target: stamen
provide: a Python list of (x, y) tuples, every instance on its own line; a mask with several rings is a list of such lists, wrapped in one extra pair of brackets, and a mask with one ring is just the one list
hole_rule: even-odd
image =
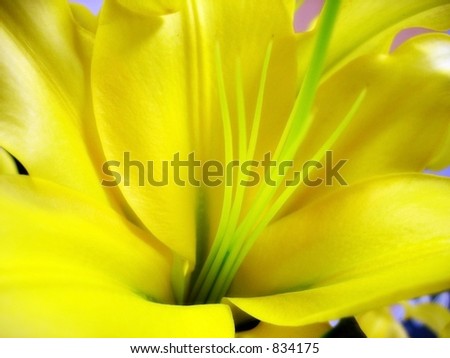
[[(237, 59), (236, 68), (236, 91), (237, 103), (238, 119), (239, 141), (239, 152), (240, 164), (247, 160), (247, 141), (246, 118), (243, 84), (240, 61)], [(225, 235), (224, 241), (231, 237), (231, 235), (239, 219), (240, 214), (245, 191), (245, 187), (239, 184), (244, 178), (243, 171), (239, 169), (237, 177), (237, 185), (235, 190), (235, 194), (228, 224)]]
[[(275, 201), (274, 205), (270, 205), (275, 195), (279, 190), (287, 173), (277, 175), (277, 166), (271, 169), (271, 177), (276, 176), (275, 185), (261, 184), (254, 204), (238, 227), (245, 187), (241, 186), (239, 180), (235, 192), (235, 202), (231, 204), (233, 197), (232, 187), (225, 185), (221, 219), (211, 251), (191, 292), (191, 302), (218, 302), (226, 293), (240, 265), (258, 237), (298, 187), (287, 187)], [(320, 81), (325, 59), (325, 55), (332, 33), (340, 2), (340, 0), (328, 1), (324, 8), (309, 66), (292, 110), (273, 157), (279, 163), (293, 159), (305, 137), (312, 121), (311, 110)], [(270, 42), (264, 62), (248, 148), (246, 148), (245, 106), (243, 96), (242, 75), (238, 64), (236, 78), (236, 89), (239, 137), (239, 157), (246, 160), (254, 158), (261, 119), (264, 95), (272, 44)], [(232, 162), (233, 147), (230, 116), (226, 94), (220, 50), (217, 45), (216, 54), (218, 90), (224, 129), (225, 151), (225, 162)], [(346, 118), (316, 153), (313, 160), (321, 159), (324, 153), (339, 137), (361, 104), (365, 91), (357, 98)], [(240, 171), (237, 178), (242, 178)]]
[[(257, 239), (279, 211), (294, 193), (301, 183), (301, 181), (295, 185), (287, 187), (278, 198), (252, 232), (250, 236), (246, 237), (241, 248), (232, 252), (229, 256), (229, 260), (223, 268), (222, 273), (226, 273), (226, 276), (219, 277), (217, 281), (221, 286), (217, 285), (211, 296), (211, 302), (224, 296), (229, 287), (241, 264)], [(321, 161), (327, 150), (333, 146), (344, 131), (360, 107), (366, 94), (366, 88), (359, 95), (353, 104), (346, 116), (336, 129), (315, 154), (312, 158), (313, 161)], [(302, 175), (302, 170), (299, 174)]]
[[(262, 69), (260, 83), (255, 111), (252, 125), (251, 136), (248, 150), (246, 150), (246, 119), (244, 103), (244, 98), (242, 78), (240, 63), (237, 66), (236, 82), (237, 88), (236, 88), (238, 104), (238, 116), (240, 132), (242, 135), (242, 145), (239, 147), (241, 164), (253, 158), (255, 153), (258, 134), (261, 121), (265, 90), (273, 43), (271, 40), (267, 48)], [(242, 170), (238, 170), (237, 184), (232, 212), (231, 212), (226, 235), (228, 242), (230, 242), (236, 229), (241, 210), (246, 187), (240, 184), (244, 177)]]
[[(278, 145), (273, 159), (279, 162), (292, 160), (306, 134), (311, 122), (311, 110), (317, 89), (319, 85), (327, 48), (330, 41), (339, 6), (340, 0), (326, 2), (320, 22), (310, 63), (292, 111)], [(208, 302), (214, 302), (219, 299), (225, 294), (234, 275), (230, 275), (230, 272), (236, 272), (241, 262), (236, 261), (239, 254), (244, 245), (248, 246), (248, 236), (260, 220), (280, 186), (283, 180), (284, 175), (278, 176), (273, 186), (262, 184), (252, 209), (234, 233), (232, 241), (234, 244), (230, 253), (221, 267), (220, 273), (216, 280), (216, 284), (208, 298)], [(277, 168), (273, 168), (271, 174), (275, 173)]]
[[(280, 163), (288, 160), (292, 160), (308, 131), (311, 121), (310, 113), (317, 89), (320, 82), (320, 76), (325, 60), (326, 50), (330, 41), (339, 5), (339, 1), (331, 1), (326, 3), (322, 20), (319, 26), (318, 32), (309, 66), (292, 111), (275, 152), (273, 160)], [(241, 235), (245, 236), (248, 231), (250, 230), (276, 193), (283, 180), (284, 176), (277, 176), (278, 167), (272, 167), (270, 174), (271, 179), (275, 177), (275, 185), (270, 186), (264, 185), (261, 186), (253, 206), (254, 210), (250, 212), (241, 225)]]
[[(224, 134), (225, 163), (230, 163), (233, 159), (233, 141), (231, 121), (223, 73), (223, 68), (221, 54), (219, 45), (217, 43), (216, 48), (216, 55), (218, 90), (221, 109)], [(218, 233), (220, 238), (226, 228), (229, 218), (232, 202), (233, 187), (229, 185), (224, 185), (224, 200), (222, 213)], [(229, 173), (224, 173), (224, 179), (226, 184), (228, 182), (227, 175)]]
[[(207, 295), (210, 287), (215, 278), (208, 274), (211, 270), (211, 268), (220, 249), (223, 245), (223, 239), (229, 218), (232, 202), (232, 186), (225, 185), (220, 221), (210, 253), (195, 283), (191, 292), (191, 299), (200, 296)], [(230, 114), (223, 73), (223, 67), (220, 48), (219, 44), (216, 44), (216, 51), (215, 55), (217, 72), (217, 77), (218, 91), (224, 135), (224, 140), (225, 146), (224, 150), (225, 154), (225, 163), (230, 163), (233, 159), (233, 141)], [(226, 173), (224, 173), (224, 181), (227, 182)]]
[[(233, 234), (237, 225), (245, 192), (245, 187), (239, 184), (243, 178), (243, 174), (240, 170), (238, 173), (234, 202), (227, 222), (225, 222), (225, 204), (222, 209), (222, 213), (220, 222), (211, 251), (192, 290), (190, 300), (193, 302), (205, 302), (224, 262), (226, 259), (233, 244)], [(272, 49), (272, 42), (270, 42), (266, 51), (265, 57), (262, 70), (258, 94), (252, 126), (249, 146), (247, 147), (246, 115), (242, 74), (240, 62), (237, 60), (236, 79), (236, 91), (238, 118), (239, 140), (239, 156), (241, 163), (254, 157), (261, 119), (262, 110), (265, 88)], [(218, 75), (219, 92), (223, 92), (219, 96), (221, 107), (227, 107), (226, 102), (225, 88), (223, 84), (223, 72), (221, 62), (221, 58), (216, 56)], [(223, 111), (222, 118), (229, 118), (229, 111)]]
[(269, 65), (273, 46), (273, 41), (270, 41), (266, 52), (262, 70), (259, 88), (255, 110), (252, 126), (251, 135), (249, 143), (248, 151), (246, 159), (251, 159), (254, 157), (261, 119), (262, 109), (264, 98), (264, 94), (266, 85), (268, 70)]
[(290, 159), (297, 150), (300, 143), (298, 139), (304, 135), (305, 126), (305, 122), (309, 115), (320, 80), (326, 57), (325, 54), (332, 36), (332, 33), (337, 15), (340, 1), (335, 0), (331, 1), (327, 1), (323, 10), (323, 15), (319, 24), (318, 33), (316, 38), (314, 47), (307, 71), (292, 111), (285, 128), (273, 159), (278, 160), (278, 156), (282, 159)]

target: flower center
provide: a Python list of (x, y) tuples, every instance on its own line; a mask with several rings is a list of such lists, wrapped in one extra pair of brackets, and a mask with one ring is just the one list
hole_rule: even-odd
[[(198, 275), (194, 280), (188, 298), (189, 303), (210, 303), (219, 302), (226, 294), (239, 267), (257, 239), (296, 190), (300, 183), (282, 188), (285, 174), (276, 166), (271, 169), (271, 178), (274, 178), (275, 185), (264, 182), (259, 186), (255, 201), (245, 216), (239, 220), (246, 187), (238, 184), (246, 179), (242, 171), (238, 172), (237, 185), (234, 189), (230, 186), (225, 186), (221, 215), (218, 227), (212, 247)], [(288, 120), (273, 156), (274, 162), (292, 161), (307, 133), (313, 118), (311, 111), (324, 66), (326, 50), (328, 46), (339, 7), (339, 1), (328, 1), (324, 8), (322, 17), (318, 27), (315, 43), (308, 69)], [(263, 64), (256, 104), (249, 141), (247, 144), (246, 111), (240, 62), (236, 61), (236, 88), (238, 135), (238, 153), (240, 160), (246, 161), (254, 158), (260, 123), (267, 77), (272, 50), (272, 42), (268, 45)], [(216, 58), (217, 80), (225, 144), (225, 161), (229, 164), (233, 159), (233, 147), (232, 128), (223, 72), (222, 58), (219, 45), (216, 46)], [(322, 159), (325, 153), (335, 142), (347, 126), (359, 107), (365, 95), (363, 90), (344, 119), (311, 159), (318, 161)]]

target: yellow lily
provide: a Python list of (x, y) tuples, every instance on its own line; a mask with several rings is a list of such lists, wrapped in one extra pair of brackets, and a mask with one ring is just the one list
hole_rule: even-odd
[[(296, 35), (291, 27), (296, 1), (182, 0), (106, 0), (98, 20), (80, 6), (70, 6), (63, 0), (13, 0), (0, 2), (0, 146), (26, 166), (29, 176), (16, 175), (9, 164), (0, 164), (0, 336), (164, 337), (233, 336), (241, 323), (253, 318), (262, 322), (241, 336), (320, 335), (328, 329), (327, 320), (354, 315), (383, 305), (450, 287), (450, 181), (444, 178), (417, 173), (429, 166), (448, 166), (450, 70), (450, 39), (445, 33), (430, 33), (411, 39), (389, 54), (390, 41), (401, 28), (420, 25), (442, 31), (449, 27), (450, 7), (447, 0), (407, 1), (327, 1), (320, 19), (312, 31)], [(200, 161), (260, 160), (270, 151), (278, 161), (293, 160), (297, 167), (311, 159), (323, 163), (327, 149), (333, 151), (333, 160), (348, 159), (340, 174), (350, 185), (283, 186), (284, 176), (276, 177), (275, 185), (242, 186), (177, 185), (172, 167), (167, 186), (139, 185), (138, 164), (127, 174), (122, 164), (125, 151), (137, 164), (153, 160), (157, 169), (177, 153), (185, 160), (193, 152)], [(120, 167), (112, 187), (108, 162)], [(240, 172), (227, 178), (245, 180), (249, 177)], [(0, 163), (11, 162), (3, 152)], [(315, 180), (327, 175), (318, 171)]]

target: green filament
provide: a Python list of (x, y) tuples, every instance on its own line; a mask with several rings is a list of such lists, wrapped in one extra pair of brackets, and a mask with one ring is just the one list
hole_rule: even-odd
[[(248, 150), (246, 150), (246, 143), (242, 134), (242, 146), (240, 143), (240, 157), (243, 163), (254, 157), (261, 119), (265, 88), (272, 49), (272, 42), (270, 42), (266, 51), (265, 57), (262, 70), (257, 100)], [(225, 241), (230, 242), (233, 234), (235, 232), (241, 211), (241, 209), (246, 187), (240, 184), (244, 178), (242, 170), (239, 170), (238, 174), (237, 183), (233, 207), (230, 216), (229, 224), (225, 236)], [(240, 133), (244, 134), (246, 130), (246, 119), (243, 94), (242, 72), (241, 74), (240, 64), (238, 64), (236, 76), (236, 89), (238, 105), (238, 116)]]
[[(219, 299), (225, 295), (240, 265), (252, 247), (256, 240), (271, 221), (288, 200), (294, 193), (301, 182), (293, 186), (287, 187), (277, 199), (249, 236), (245, 240), (241, 248), (232, 252), (229, 257), (228, 265), (223, 266), (222, 275), (218, 277), (217, 283), (210, 297), (212, 303), (215, 299)], [(312, 158), (313, 162), (322, 160), (327, 149), (331, 148), (342, 134), (360, 107), (366, 93), (365, 88), (356, 99), (347, 115), (332, 134), (319, 149)]]
[[(232, 244), (232, 235), (239, 219), (243, 199), (245, 192), (245, 186), (237, 185), (233, 205), (230, 212), (229, 205), (225, 200), (231, 199), (232, 188), (225, 186), (224, 202), (218, 230), (215, 237), (211, 251), (193, 287), (190, 297), (190, 302), (204, 302), (219, 273), (220, 268), (224, 261)], [(250, 143), (247, 148), (246, 116), (242, 74), (240, 62), (237, 60), (236, 73), (236, 92), (238, 119), (239, 141), (239, 157), (244, 161), (252, 158), (256, 149), (256, 144), (259, 131), (265, 87), (272, 48), (272, 42), (270, 42), (266, 52), (261, 75), (260, 84), (250, 138)], [(225, 86), (223, 76), (223, 67), (219, 47), (217, 47), (216, 56), (216, 62), (218, 86), (219, 90), (219, 99), (222, 111), (222, 119), (224, 123), (224, 128), (227, 127), (231, 131), (230, 118), (225, 90)], [(227, 145), (232, 147), (232, 143), (231, 132), (227, 136), (228, 130), (224, 130), (224, 141), (230, 140)], [(243, 178), (243, 173), (239, 169), (237, 181), (239, 184)], [(226, 158), (226, 162), (229, 163), (231, 159)]]
[[(292, 159), (306, 134), (311, 122), (311, 110), (317, 89), (320, 82), (320, 77), (325, 61), (326, 50), (330, 41), (339, 6), (339, 1), (328, 1), (325, 5), (320, 23), (308, 69), (293, 108), (274, 155), (274, 160), (280, 162)], [(208, 302), (215, 302), (225, 294), (229, 286), (227, 278), (231, 272), (236, 272), (241, 262), (237, 262), (237, 257), (242, 247), (248, 240), (248, 236), (261, 219), (261, 217), (283, 181), (283, 177), (278, 176), (274, 186), (262, 185), (256, 200), (253, 206), (253, 210), (249, 212), (235, 232), (233, 242), (237, 241), (226, 261), (222, 266), (220, 274), (217, 278), (215, 286), (208, 298)], [(274, 167), (271, 174), (276, 172)]]
[[(292, 111), (273, 157), (274, 161), (282, 162), (293, 158), (308, 131), (312, 117), (310, 113), (317, 88), (320, 82), (320, 76), (325, 60), (326, 50), (330, 41), (334, 24), (339, 6), (339, 1), (330, 1), (326, 3), (322, 20), (320, 24), (308, 70), (296, 100)], [(276, 184), (273, 186), (262, 185), (253, 207), (256, 209), (249, 213), (242, 223), (241, 235), (245, 236), (257, 219), (261, 215), (283, 181), (283, 177), (275, 176), (277, 168), (273, 167), (270, 174), (272, 178), (276, 177)]]
[[(191, 290), (189, 301), (194, 303), (217, 302), (226, 294), (239, 267), (259, 236), (296, 190), (298, 185), (285, 188), (275, 200), (275, 195), (280, 192), (286, 173), (278, 176), (277, 167), (273, 167), (270, 174), (275, 180), (275, 186), (262, 182), (252, 207), (239, 224), (241, 209), (246, 188), (240, 183), (244, 176), (240, 170), (237, 176), (238, 182), (233, 196), (233, 188), (225, 184), (222, 211), (218, 229), (210, 252)], [(326, 1), (321, 19), (308, 69), (290, 115), (272, 159), (280, 163), (293, 159), (309, 130), (313, 118), (312, 107), (321, 78), (327, 51), (339, 7), (340, 0)], [(266, 83), (272, 48), (272, 41), (268, 47), (263, 65), (249, 142), (247, 147), (246, 116), (242, 76), (240, 62), (236, 66), (236, 91), (238, 130), (239, 134), (238, 151), (241, 162), (252, 159), (255, 153), (262, 113)], [(233, 140), (230, 114), (226, 92), (222, 61), (219, 46), (216, 51), (217, 84), (224, 131), (225, 149), (225, 162), (230, 163), (233, 159)], [(337, 141), (360, 106), (365, 95), (364, 90), (355, 101), (347, 115), (328, 139), (317, 151), (312, 160), (321, 160), (326, 150)]]
[[(247, 141), (246, 120), (245, 105), (241, 67), (240, 63), (238, 60), (236, 74), (236, 87), (237, 105), (238, 113), (239, 147), (239, 158), (246, 158), (247, 154)], [(237, 184), (235, 192), (235, 195), (227, 229), (227, 233), (229, 233), (231, 227), (233, 229), (238, 222), (245, 191), (245, 187), (239, 184), (244, 178), (243, 171), (239, 169), (237, 177)], [(226, 233), (224, 237), (229, 237)]]
[[(225, 232), (229, 218), (232, 202), (232, 187), (225, 184), (221, 215), (219, 222), (219, 226), (217, 230), (213, 245), (206, 261), (192, 289), (190, 300), (195, 300), (196, 295), (205, 295), (210, 287), (212, 278), (207, 276), (214, 262), (214, 260), (222, 245), (222, 238)], [(233, 157), (233, 143), (230, 114), (223, 73), (223, 67), (219, 45), (217, 43), (215, 57), (216, 61), (218, 90), (223, 128), (225, 148), (225, 162), (228, 163), (232, 161)], [(228, 180), (225, 177), (225, 182)]]

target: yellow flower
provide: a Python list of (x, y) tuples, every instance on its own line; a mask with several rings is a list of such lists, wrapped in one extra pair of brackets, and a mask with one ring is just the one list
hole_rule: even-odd
[[(413, 319), (424, 325), (434, 333), (437, 337), (444, 338), (450, 338), (450, 311), (443, 306), (435, 302), (412, 304), (408, 302), (403, 302), (396, 307), (402, 308), (405, 312), (401, 320), (408, 320)], [(378, 309), (359, 315), (357, 318), (359, 325), (364, 331), (368, 338), (380, 338), (384, 337), (399, 338), (405, 338), (409, 336), (407, 331), (393, 314), (391, 308), (386, 307)]]
[[(69, 6), (64, 0), (13, 0), (0, 2), (0, 145), (24, 165), (30, 176), (16, 175), (6, 154), (0, 152), (0, 248), (0, 336), (79, 336), (110, 337), (235, 336), (235, 326), (252, 318), (262, 322), (245, 336), (282, 336), (323, 334), (328, 320), (353, 315), (400, 300), (450, 287), (450, 180), (418, 173), (428, 166), (438, 167), (449, 164), (449, 150), (450, 39), (444, 32), (420, 35), (388, 53), (393, 36), (404, 27), (421, 26), (444, 30), (449, 27), (449, 1), (328, 1), (316, 27), (310, 33), (294, 34), (292, 24), (295, 2), (286, 0), (241, 1), (237, 0), (106, 1), (98, 20), (80, 6)], [(332, 149), (333, 161), (348, 160), (340, 173), (348, 184), (284, 186), (284, 176), (275, 175), (275, 184), (238, 185), (251, 176), (241, 170), (224, 178), (240, 180), (232, 185), (205, 185), (205, 172), (195, 171), (203, 180), (201, 185), (177, 185), (177, 172), (170, 166), (168, 186), (139, 185), (141, 164), (153, 161), (156, 177), (161, 178), (163, 163), (177, 155), (185, 161), (192, 152), (200, 162), (261, 161), (268, 152), (280, 163), (293, 160), (297, 168), (312, 158), (327, 169), (327, 151)], [(313, 180), (326, 178), (327, 172), (317, 171)], [(259, 166), (253, 174), (266, 176)], [(132, 167), (124, 167), (126, 157)]]

